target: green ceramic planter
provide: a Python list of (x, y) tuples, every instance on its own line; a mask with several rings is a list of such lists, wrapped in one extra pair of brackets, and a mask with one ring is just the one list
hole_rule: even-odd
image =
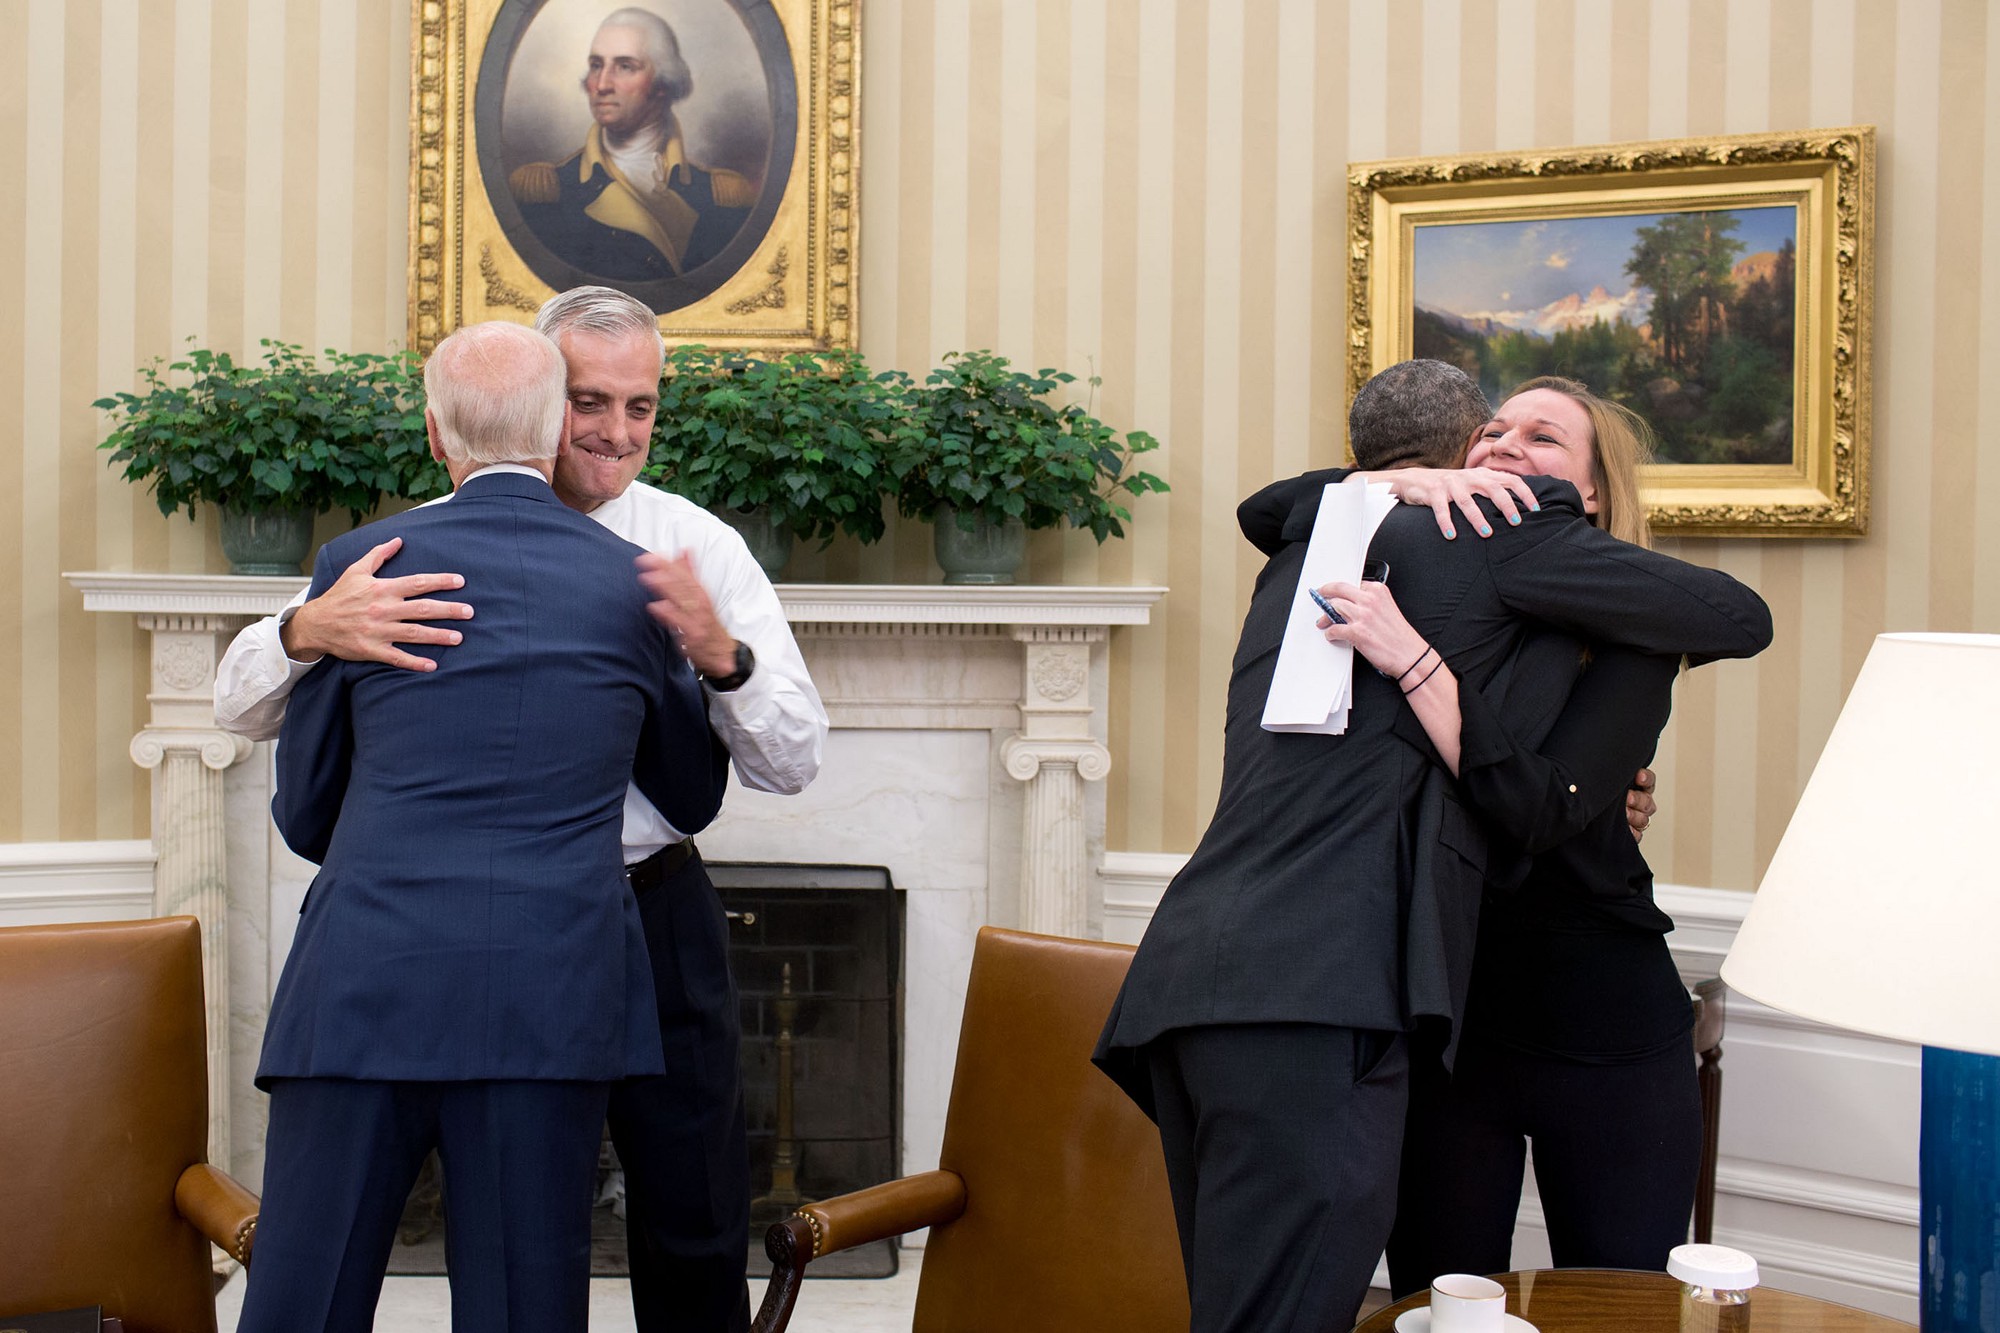
[(232, 575), (299, 575), (312, 543), (314, 515), (304, 510), (284, 510), (264, 512), (244, 512), (225, 508), (221, 513), (220, 540), (224, 554), (230, 561)]
[(955, 510), (941, 506), (933, 516), (934, 552), (946, 585), (1012, 585), (1026, 554), (1026, 530), (1017, 518), (997, 525), (977, 517), (969, 530), (959, 524)]

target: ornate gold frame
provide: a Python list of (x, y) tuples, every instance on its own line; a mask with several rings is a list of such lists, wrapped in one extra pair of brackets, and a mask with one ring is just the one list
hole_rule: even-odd
[(1647, 468), (1643, 488), (1654, 530), (1662, 535), (1859, 536), (1868, 527), (1870, 410), (1869, 349), (1873, 284), (1874, 132), (1870, 126), (1793, 133), (1621, 144), (1524, 153), (1355, 163), (1349, 169), (1349, 399), (1373, 373), (1412, 354), (1414, 228), (1419, 224), (1656, 211), (1691, 205), (1798, 205), (1798, 351), (1795, 357), (1794, 456), (1791, 465), (1658, 465)]
[[(859, 64), (856, 0), (769, 0), (789, 46), (799, 105), (791, 168), (768, 230), (746, 260), (711, 294), (661, 315), (660, 329), (671, 344), (695, 342), (770, 352), (851, 348), (856, 341), (857, 95)], [(413, 7), (408, 345), (422, 353), (463, 324), (492, 318), (527, 322), (555, 289), (538, 277), (509, 240), (482, 180), (474, 114), (475, 84), (490, 36), (507, 0), (415, 0)], [(604, 0), (607, 13), (621, 0)]]

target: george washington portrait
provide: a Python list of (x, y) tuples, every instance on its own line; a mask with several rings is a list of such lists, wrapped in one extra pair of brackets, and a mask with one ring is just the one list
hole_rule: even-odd
[(664, 314), (714, 292), (746, 263), (770, 228), (790, 175), (798, 121), (797, 90), (785, 34), (768, 0), (656, 0), (621, 6), (598, 0), (507, 0), (500, 8), (479, 69), (476, 114), (483, 181), (503, 229), (523, 261), (553, 289), (594, 282), (624, 290)]

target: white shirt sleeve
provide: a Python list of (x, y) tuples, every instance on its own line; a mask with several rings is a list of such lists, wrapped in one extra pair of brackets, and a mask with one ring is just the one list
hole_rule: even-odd
[(218, 666), (214, 694), (215, 719), (222, 729), (256, 740), (270, 740), (279, 735), (289, 694), (298, 680), (311, 670), (313, 664), (294, 661), (286, 656), (281, 637), (283, 625), (307, 598), (303, 588), (279, 614), (253, 622), (235, 637)]
[(733, 692), (704, 688), (710, 705), (710, 722), (730, 753), (739, 780), (748, 788), (789, 795), (803, 790), (817, 776), (829, 721), (773, 587), (733, 528), (682, 498), (636, 482), (624, 495), (592, 512), (611, 532), (664, 556), (687, 552), (719, 618), (732, 637), (749, 645), (757, 661), (749, 681)]

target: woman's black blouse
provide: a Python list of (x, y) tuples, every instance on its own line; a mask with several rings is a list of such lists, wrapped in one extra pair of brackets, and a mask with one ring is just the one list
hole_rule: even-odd
[(1652, 874), (1625, 820), (1624, 795), (1638, 769), (1650, 763), (1671, 708), (1671, 689), (1680, 661), (1616, 648), (1595, 649), (1540, 752), (1527, 750), (1510, 735), (1479, 692), (1461, 689), (1461, 791), (1492, 829), (1497, 845), (1518, 848), (1515, 872), (1488, 879), (1464, 1024), (1465, 1041), (1494, 1043), (1537, 1054), (1593, 1064), (1649, 1059), (1688, 1037), (1692, 1007), (1663, 938), (1674, 924), (1652, 899)]

